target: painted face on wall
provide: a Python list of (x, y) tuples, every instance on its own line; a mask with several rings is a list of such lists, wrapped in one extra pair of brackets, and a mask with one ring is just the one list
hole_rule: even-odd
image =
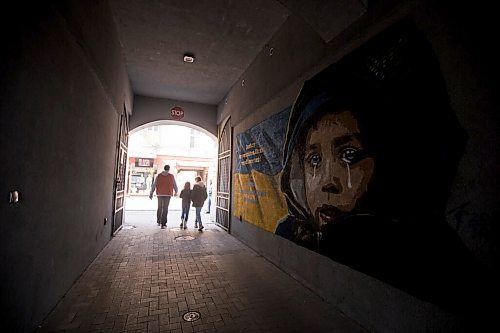
[(357, 120), (350, 111), (345, 110), (324, 115), (307, 132), (303, 162), (304, 168), (305, 190), (307, 205), (309, 210), (314, 217), (317, 227), (320, 228), (325, 225), (333, 223), (341, 217), (347, 215), (356, 208), (367, 191), (369, 184), (374, 172), (374, 158), (367, 156), (363, 145)]

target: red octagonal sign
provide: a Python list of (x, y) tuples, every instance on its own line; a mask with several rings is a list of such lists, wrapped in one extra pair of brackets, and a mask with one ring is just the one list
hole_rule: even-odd
[(171, 117), (174, 119), (179, 120), (183, 118), (184, 116), (184, 111), (181, 107), (177, 106), (176, 106), (171, 109)]

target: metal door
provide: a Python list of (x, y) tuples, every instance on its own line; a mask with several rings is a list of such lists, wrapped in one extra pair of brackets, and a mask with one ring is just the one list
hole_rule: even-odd
[(119, 128), (117, 142), (117, 154), (115, 178), (114, 205), (114, 213), (112, 227), (112, 235), (115, 235), (121, 228), (123, 223), (124, 207), (124, 199), (126, 184), (126, 171), (127, 159), (128, 137), (128, 116), (125, 108), (124, 111), (120, 117)]
[(216, 224), (229, 232), (230, 226), (230, 205), (231, 179), (232, 181), (231, 172), (232, 160), (231, 156), (232, 144), (232, 128), (230, 122), (230, 118), (228, 118), (219, 129), (218, 163), (217, 187), (216, 204)]

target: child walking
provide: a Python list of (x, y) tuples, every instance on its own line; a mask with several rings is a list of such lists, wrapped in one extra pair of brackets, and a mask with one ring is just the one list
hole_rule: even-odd
[(195, 178), (196, 183), (193, 187), (191, 198), (192, 201), (196, 211), (195, 228), (199, 227), (198, 231), (202, 231), (204, 228), (200, 214), (205, 200), (207, 199), (207, 190), (205, 185), (200, 176)]
[(182, 199), (182, 208), (181, 221), (180, 228), (183, 229), (187, 229), (187, 224), (190, 207), (191, 199), (191, 186), (190, 182), (186, 182), (183, 189), (180, 194), (180, 198)]

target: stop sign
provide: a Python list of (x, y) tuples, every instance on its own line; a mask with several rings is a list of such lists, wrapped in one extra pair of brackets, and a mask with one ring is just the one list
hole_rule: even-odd
[(181, 107), (177, 106), (176, 106), (171, 109), (171, 117), (174, 119), (179, 120), (183, 118), (184, 116), (184, 111)]

